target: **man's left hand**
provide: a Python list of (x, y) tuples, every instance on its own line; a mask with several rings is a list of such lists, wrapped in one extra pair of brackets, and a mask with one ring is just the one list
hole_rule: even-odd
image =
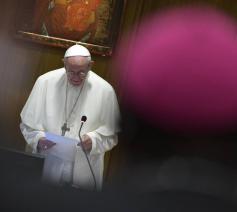
[(85, 151), (89, 151), (90, 152), (92, 148), (92, 142), (91, 138), (87, 135), (83, 135), (82, 138), (82, 144), (85, 150)]

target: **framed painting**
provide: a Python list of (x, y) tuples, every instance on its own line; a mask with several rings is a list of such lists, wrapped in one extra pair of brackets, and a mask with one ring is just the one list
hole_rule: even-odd
[(66, 48), (76, 43), (86, 46), (92, 53), (107, 56), (111, 55), (119, 32), (122, 18), (125, 6), (125, 0), (19, 0), (19, 7), (16, 21), (17, 37), (43, 44)]

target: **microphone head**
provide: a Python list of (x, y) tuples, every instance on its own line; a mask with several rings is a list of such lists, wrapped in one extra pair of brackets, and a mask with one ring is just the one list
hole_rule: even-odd
[(86, 116), (82, 116), (81, 119), (82, 122), (86, 122), (87, 118)]

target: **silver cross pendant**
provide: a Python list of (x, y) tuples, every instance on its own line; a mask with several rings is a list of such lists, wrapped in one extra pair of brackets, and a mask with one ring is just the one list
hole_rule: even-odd
[(62, 136), (65, 136), (66, 131), (70, 131), (70, 128), (67, 127), (67, 123), (64, 123), (62, 127), (61, 128), (62, 132)]

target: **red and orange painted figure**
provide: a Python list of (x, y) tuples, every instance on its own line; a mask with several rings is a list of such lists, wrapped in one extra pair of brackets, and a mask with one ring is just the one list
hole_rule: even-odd
[(35, 8), (34, 27), (34, 31), (42, 33), (43, 30), (45, 35), (56, 36), (65, 38), (78, 40), (85, 39), (92, 40), (95, 34), (97, 26), (98, 15), (97, 14), (97, 10), (102, 0), (37, 0)]

